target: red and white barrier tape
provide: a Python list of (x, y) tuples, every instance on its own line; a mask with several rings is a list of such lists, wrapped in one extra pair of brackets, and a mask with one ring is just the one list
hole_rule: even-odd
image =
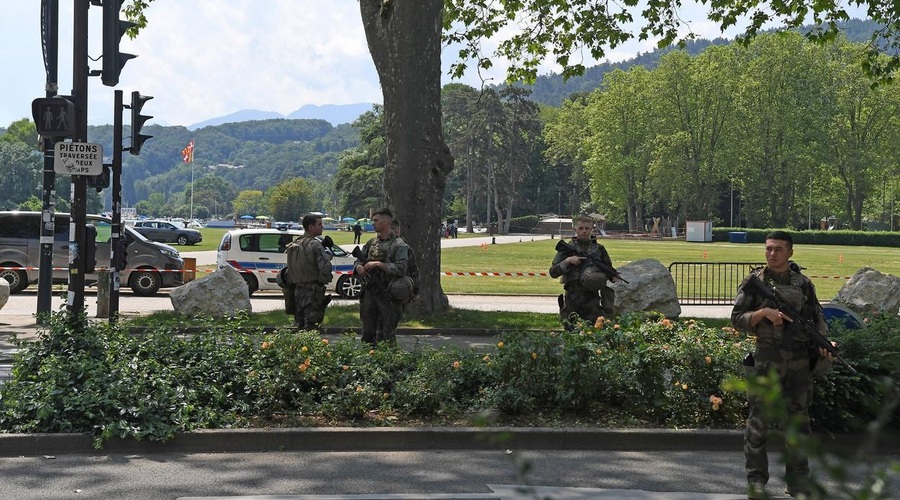
[[(444, 276), (487, 277), (547, 277), (550, 275), (545, 272), (441, 272), (440, 274)], [(212, 273), (217, 269), (187, 270), (162, 270), (156, 269), (155, 272), (194, 273)], [(832, 276), (806, 275), (810, 278), (821, 279), (840, 279), (849, 280), (851, 276)], [(0, 271), (11, 270), (39, 271), (38, 267), (0, 267)], [(248, 273), (252, 272), (277, 274), (280, 270), (260, 270), (234, 269), (241, 273)], [(353, 271), (335, 271), (335, 274), (353, 274)], [(53, 267), (54, 271), (61, 271), (68, 270), (68, 268)], [(137, 269), (129, 268), (125, 270), (135, 271)]]

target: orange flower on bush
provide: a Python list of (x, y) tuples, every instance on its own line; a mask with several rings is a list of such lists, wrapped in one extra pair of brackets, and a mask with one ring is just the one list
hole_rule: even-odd
[(710, 365), (712, 361), (712, 360), (710, 356), (706, 356), (704, 359), (705, 363), (708, 365)]
[(667, 329), (671, 330), (674, 326), (674, 325), (671, 320), (667, 319), (669, 318), (665, 318), (660, 321), (661, 325)]
[(500, 341), (499, 343), (498, 341), (497, 347), (502, 349), (504, 346), (505, 345), (504, 342)]
[(375, 354), (375, 350), (373, 349), (372, 348), (369, 352), (369, 355), (373, 355)]
[(345, 371), (349, 370), (350, 367), (347, 365), (342, 365), (342, 370)]
[(539, 355), (535, 352), (532, 352), (531, 355), (532, 359), (536, 360), (538, 356)]
[(687, 390), (688, 388), (688, 384), (682, 384), (682, 388), (683, 390)]
[(305, 372), (308, 368), (309, 367), (305, 364), (302, 364), (298, 365), (298, 370), (301, 372)]
[(262, 341), (261, 348), (263, 349), (267, 349), (269, 348), (274, 344), (269, 342), (264, 341), (263, 343)]
[(362, 386), (357, 386), (355, 390), (357, 391), (355, 392), (362, 392), (364, 390)]
[(305, 352), (309, 352), (307, 351), (309, 350), (307, 346), (302, 346), (301, 351), (305, 353)]
[(602, 353), (602, 349), (598, 348), (595, 351), (597, 355), (601, 355)]
[(722, 403), (722, 399), (714, 395), (709, 396), (709, 400), (712, 405), (712, 409), (715, 411), (719, 410), (720, 406)]
[(598, 329), (602, 328), (607, 322), (608, 322), (604, 316), (599, 316), (596, 321), (594, 327)]
[(619, 324), (614, 324), (613, 328), (615, 329), (619, 329), (621, 328)]
[(486, 362), (490, 362), (490, 360), (491, 360), (489, 355), (485, 355), (482, 359)]
[(328, 345), (329, 344), (329, 340), (325, 338), (324, 339), (323, 337), (322, 342), (324, 345)]
[(459, 369), (461, 364), (459, 361), (454, 361), (453, 364), (453, 368), (455, 369)]

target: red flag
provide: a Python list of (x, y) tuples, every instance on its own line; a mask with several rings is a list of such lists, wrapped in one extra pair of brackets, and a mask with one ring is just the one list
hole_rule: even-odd
[(193, 163), (194, 149), (194, 143), (192, 139), (188, 144), (189, 145), (182, 150), (182, 154), (184, 163)]

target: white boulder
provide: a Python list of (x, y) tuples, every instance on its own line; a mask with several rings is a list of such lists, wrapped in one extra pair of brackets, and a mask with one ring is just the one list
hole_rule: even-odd
[(681, 308), (677, 296), (675, 283), (668, 269), (660, 261), (653, 259), (641, 259), (618, 268), (620, 275), (630, 283), (620, 282), (610, 284), (615, 292), (615, 304), (616, 314), (621, 315), (633, 312), (658, 312), (669, 318), (677, 318), (681, 313)]
[(8, 300), (10, 295), (10, 289), (8, 281), (0, 277), (0, 310), (4, 307)]
[(225, 267), (215, 271), (206, 278), (190, 282), (174, 289), (170, 293), (170, 298), (175, 312), (183, 316), (196, 317), (231, 318), (243, 310), (250, 314), (252, 310), (247, 283), (233, 267)]
[(845, 283), (831, 302), (842, 305), (858, 313), (884, 312), (892, 314), (900, 314), (900, 278), (892, 275), (884, 274), (870, 267), (863, 267), (856, 272), (847, 283)]

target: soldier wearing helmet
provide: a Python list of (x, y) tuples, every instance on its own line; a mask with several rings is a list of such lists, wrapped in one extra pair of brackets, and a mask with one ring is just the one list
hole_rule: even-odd
[[(559, 297), (561, 319), (566, 329), (571, 329), (574, 322), (580, 319), (594, 324), (600, 315), (611, 318), (615, 313), (615, 293), (608, 285), (609, 277), (585, 258), (575, 255), (567, 256), (562, 252), (557, 252), (549, 271), (551, 277), (560, 278), (565, 290)], [(612, 266), (612, 261), (605, 247), (592, 238), (593, 218), (582, 215), (575, 220), (575, 236), (571, 244), (587, 255), (596, 255), (602, 261)]]

